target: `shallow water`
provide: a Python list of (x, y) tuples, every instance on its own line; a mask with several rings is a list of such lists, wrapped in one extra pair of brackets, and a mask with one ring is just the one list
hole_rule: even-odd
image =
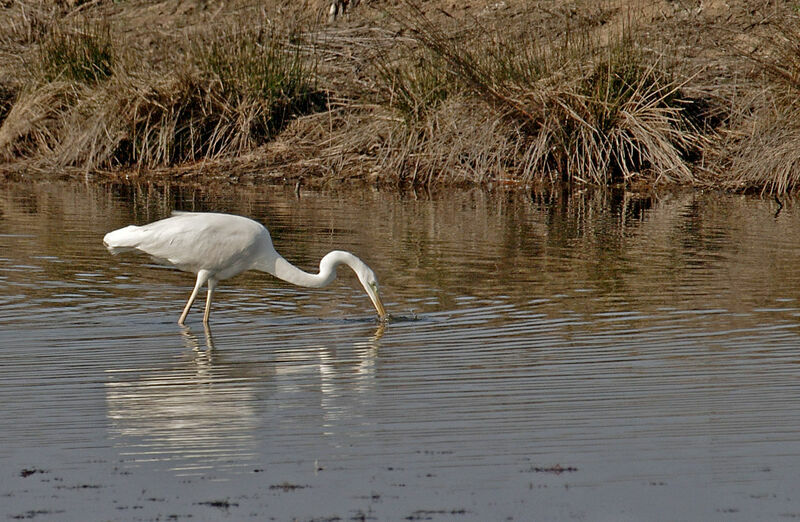
[[(45, 520), (353, 520), (762, 520), (800, 517), (800, 352), (800, 214), (792, 203), (779, 210), (774, 200), (689, 192), (649, 198), (593, 193), (552, 196), (475, 192), (413, 197), (376, 192), (302, 193), (273, 188), (204, 190), (17, 184), (0, 189), (0, 517)], [(223, 283), (215, 299), (211, 332), (202, 327), (202, 299), (183, 328), (175, 324), (194, 279), (135, 255), (110, 256), (101, 244), (110, 229), (165, 217), (174, 209), (236, 212), (267, 223), (279, 252), (308, 271), (327, 250), (342, 248), (357, 253), (377, 272), (392, 320), (382, 328), (355, 278), (343, 268), (337, 283), (323, 290), (299, 289), (254, 272)]]

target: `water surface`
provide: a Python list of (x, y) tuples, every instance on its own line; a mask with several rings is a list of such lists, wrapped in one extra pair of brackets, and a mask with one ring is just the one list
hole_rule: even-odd
[[(402, 520), (780, 520), (800, 517), (800, 400), (800, 312), (800, 215), (792, 203), (779, 210), (773, 200), (693, 192), (644, 198), (622, 193), (537, 195), (482, 192), (405, 196), (376, 192), (295, 193), (281, 189), (181, 189), (12, 184), (0, 189), (0, 516), (44, 520)], [(279, 253), (309, 271), (329, 249), (347, 249), (362, 257), (377, 273), (392, 321), (382, 328), (355, 277), (343, 267), (338, 282), (322, 290), (297, 289), (265, 274), (249, 273), (223, 283), (215, 299), (211, 330), (203, 329), (201, 299), (182, 328), (176, 324), (194, 278), (136, 255), (110, 256), (101, 244), (107, 230), (167, 217), (173, 209), (236, 212), (267, 223)]]

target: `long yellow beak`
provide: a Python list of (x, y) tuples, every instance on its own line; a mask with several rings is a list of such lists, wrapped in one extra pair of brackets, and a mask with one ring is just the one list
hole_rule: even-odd
[(374, 294), (373, 303), (377, 311), (379, 317), (381, 321), (385, 321), (387, 319), (388, 315), (377, 292)]
[(379, 294), (377, 288), (369, 285), (365, 285), (367, 290), (368, 295), (373, 303), (377, 311), (380, 320), (385, 321), (389, 317), (382, 302)]
[(389, 318), (389, 314), (387, 314), (380, 297), (377, 297), (378, 294), (375, 294), (377, 298), (375, 301), (375, 307), (378, 311), (378, 317), (380, 317), (381, 321), (385, 321), (388, 316)]

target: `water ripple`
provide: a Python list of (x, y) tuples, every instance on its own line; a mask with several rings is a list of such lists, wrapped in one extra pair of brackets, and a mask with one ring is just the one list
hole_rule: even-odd
[[(144, 259), (109, 256), (99, 241), (106, 229), (167, 214), (169, 208), (142, 208), (110, 193), (14, 187), (47, 201), (62, 202), (37, 215), (18, 207), (20, 198), (0, 196), (0, 460), (4, 462), (1, 494), (10, 516), (42, 508), (65, 520), (129, 518), (154, 519), (177, 515), (207, 520), (224, 512), (231, 517), (266, 515), (279, 519), (364, 518), (544, 519), (753, 520), (800, 512), (800, 502), (792, 488), (800, 455), (796, 435), (800, 411), (795, 395), (800, 370), (797, 296), (800, 290), (794, 246), (800, 239), (791, 208), (777, 221), (759, 200), (720, 197), (723, 204), (704, 206), (682, 196), (658, 202), (637, 221), (622, 220), (610, 211), (585, 213), (586, 207), (607, 205), (589, 198), (556, 211), (519, 196), (495, 205), (489, 196), (472, 194), (416, 201), (380, 194), (368, 199), (317, 195), (299, 202), (291, 192), (213, 200), (213, 209), (242, 212), (271, 223), (279, 250), (310, 270), (325, 251), (346, 245), (364, 255), (379, 275), (392, 320), (380, 326), (355, 278), (343, 271), (337, 284), (322, 290), (298, 289), (258, 274), (248, 274), (220, 287), (209, 331), (199, 323), (201, 312), (194, 309), (186, 329), (175, 324), (192, 284), (192, 277), (158, 267)], [(369, 226), (378, 215), (387, 217), (383, 228)], [(317, 222), (315, 236), (302, 227)]]

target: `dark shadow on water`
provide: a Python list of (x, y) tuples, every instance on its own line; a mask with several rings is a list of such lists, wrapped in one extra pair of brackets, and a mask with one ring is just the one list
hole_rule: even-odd
[(388, 323), (395, 323), (418, 322), (423, 322), (427, 323), (432, 322), (437, 322), (436, 320), (428, 316), (423, 315), (419, 315), (413, 312), (408, 313), (410, 314), (390, 314), (387, 320)]

